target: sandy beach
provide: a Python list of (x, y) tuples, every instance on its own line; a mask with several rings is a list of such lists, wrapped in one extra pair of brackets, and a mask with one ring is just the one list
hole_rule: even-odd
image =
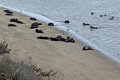
[[(0, 40), (5, 40), (8, 42), (9, 46), (11, 49), (11, 53), (7, 55), (9, 55), (13, 60), (19, 59), (17, 60), (27, 60), (29, 59), (35, 64), (41, 68), (47, 71), (47, 70), (51, 70), (51, 69), (58, 72), (57, 75), (57, 79), (55, 80), (120, 80), (120, 70), (117, 65), (116, 65), (111, 61), (102, 55), (96, 50), (84, 51), (82, 49), (85, 45), (82, 43), (77, 43), (79, 42), (74, 43), (70, 43), (46, 40), (37, 39), (38, 36), (46, 36), (53, 37), (59, 35), (61, 35), (66, 38), (67, 36), (68, 35), (50, 26), (48, 26), (44, 24), (39, 26), (38, 30), (39, 29), (43, 30), (44, 32), (43, 34), (35, 32), (35, 29), (30, 29), (31, 24), (35, 22), (41, 22), (39, 21), (34, 21), (30, 20), (30, 17), (25, 15), (19, 14), (21, 13), (14, 12), (12, 16), (9, 16), (5, 15), (4, 8), (0, 8), (0, 32)], [(16, 18), (23, 22), (25, 23), (23, 24), (21, 24), (10, 22), (11, 17), (12, 18)], [(8, 27), (9, 22), (17, 25), (17, 27)]]

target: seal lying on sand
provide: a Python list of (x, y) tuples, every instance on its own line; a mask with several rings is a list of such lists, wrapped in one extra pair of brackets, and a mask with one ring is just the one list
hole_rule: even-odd
[(84, 45), (83, 50), (95, 50), (91, 47), (89, 46), (85, 46)]
[(25, 24), (21, 21), (20, 21), (16, 18), (12, 18), (11, 17), (10, 22), (14, 22), (22, 24)]

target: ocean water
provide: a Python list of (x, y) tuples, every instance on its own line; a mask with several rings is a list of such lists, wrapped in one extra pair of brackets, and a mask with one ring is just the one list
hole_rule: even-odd
[[(20, 10), (33, 13), (42, 15), (59, 23), (64, 26), (65, 26), (73, 31), (78, 35), (80, 35), (75, 37), (77, 37), (81, 36), (81, 37), (87, 40), (94, 45), (104, 52), (106, 52), (103, 54), (107, 55), (120, 62), (120, 4), (119, 6), (120, 0), (1, 0), (0, 3), (0, 5), (2, 5)], [(90, 27), (88, 26), (83, 26), (82, 23), (90, 23), (92, 26), (99, 27), (99, 29), (90, 29)], [(61, 21), (67, 20), (67, 19), (70, 20), (70, 24), (65, 24)], [(100, 15), (104, 15), (104, 14), (108, 15), (104, 17), (100, 17)], [(113, 20), (109, 20), (113, 15), (114, 17), (114, 19)], [(94, 15), (91, 15), (91, 12), (94, 12)]]

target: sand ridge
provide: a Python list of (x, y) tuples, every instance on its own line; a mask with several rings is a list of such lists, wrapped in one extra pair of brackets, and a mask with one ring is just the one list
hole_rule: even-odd
[[(34, 21), (29, 20), (30, 17), (23, 15), (19, 13), (16, 12), (15, 11), (13, 16), (6, 16), (4, 12), (2, 12), (6, 9), (2, 8), (0, 10), (0, 34), (0, 40), (6, 39), (5, 40), (9, 43), (9, 47), (12, 49), (10, 54), (9, 54), (13, 59), (16, 58), (20, 60), (25, 60), (31, 57), (32, 62), (36, 64), (40, 67), (46, 70), (48, 70), (52, 69), (58, 72), (57, 75), (58, 76), (57, 80), (102, 80), (119, 80), (120, 78), (120, 72), (109, 60), (105, 59), (106, 58), (102, 56), (96, 51), (83, 51), (82, 49), (84, 45), (85, 44), (72, 43), (58, 42), (47, 40), (40, 40), (35, 37), (37, 37), (41, 35), (43, 36), (44, 35), (51, 37), (51, 36), (55, 36), (60, 34), (65, 37), (68, 35), (52, 27), (44, 25), (38, 27), (40, 28), (37, 29), (41, 29), (45, 32), (43, 33), (45, 34), (35, 33), (35, 29), (29, 29), (31, 23), (36, 22), (36, 21)], [(11, 19), (9, 18), (17, 18), (25, 23), (26, 24), (21, 24), (13, 23), (17, 25), (17, 27), (8, 27), (8, 24), (13, 22), (8, 21)], [(41, 21), (37, 21), (38, 22), (40, 22)]]

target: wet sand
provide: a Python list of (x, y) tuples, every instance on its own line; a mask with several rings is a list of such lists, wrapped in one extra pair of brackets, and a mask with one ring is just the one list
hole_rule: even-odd
[[(51, 70), (51, 69), (58, 72), (57, 75), (57, 79), (55, 80), (119, 80), (120, 78), (120, 70), (113, 62), (102, 55), (96, 50), (90, 51), (84, 51), (82, 50), (83, 46), (86, 46), (82, 43), (77, 43), (79, 42), (73, 43), (67, 43), (58, 41), (42, 40), (36, 38), (39, 36), (49, 36), (49, 37), (53, 36), (62, 35), (63, 37), (67, 37), (67, 34), (58, 30), (54, 28), (43, 24), (44, 25), (40, 25), (38, 29), (40, 29), (44, 31), (44, 33), (43, 34), (35, 32), (35, 29), (30, 29), (31, 24), (36, 21), (32, 21), (29, 18), (31, 17), (27, 16), (26, 16), (16, 12), (14, 12), (13, 16), (6, 16), (4, 12), (5, 9), (4, 8), (0, 8), (0, 32), (0, 40), (5, 40), (9, 43), (9, 47), (12, 49), (10, 54), (9, 54), (12, 59), (15, 60), (17, 59), (23, 61), (21, 60), (26, 60), (30, 59), (32, 63), (36, 64), (41, 68), (47, 71)], [(12, 18), (18, 18), (19, 20), (24, 22), (24, 24), (13, 23), (17, 25), (17, 27), (8, 27), (8, 24), (14, 22), (10, 22), (11, 17)], [(37, 22), (41, 22), (39, 21), (37, 21)]]

